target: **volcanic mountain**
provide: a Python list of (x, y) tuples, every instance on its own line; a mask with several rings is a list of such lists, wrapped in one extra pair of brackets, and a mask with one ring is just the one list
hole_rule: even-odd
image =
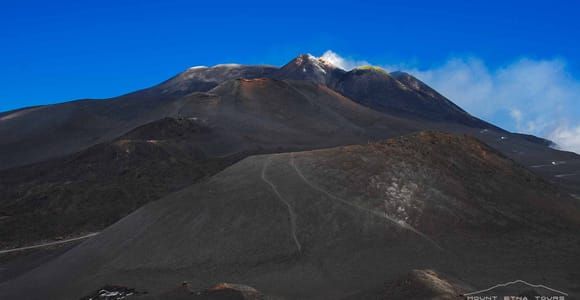
[(221, 170), (230, 164), (250, 154), (304, 150), (374, 141), (427, 129), (433, 129), (474, 135), (521, 163), (532, 166), (561, 162), (560, 171), (547, 168), (536, 168), (574, 193), (580, 194), (578, 179), (573, 177), (556, 177), (561, 174), (574, 174), (577, 155), (553, 150), (537, 138), (509, 133), (470, 115), (416, 78), (404, 72), (388, 73), (376, 67), (362, 67), (347, 72), (322, 59), (307, 55), (301, 55), (281, 68), (227, 64), (210, 67), (194, 67), (156, 86), (108, 100), (86, 100), (29, 108), (0, 114), (0, 227), (4, 238), (0, 242), (4, 247), (28, 244), (38, 239), (49, 239), (103, 228), (145, 203)]
[[(0, 171), (0, 216), (7, 216), (1, 220), (0, 232), (4, 238), (0, 242), (3, 247), (28, 245), (35, 241), (101, 230), (144, 204), (213, 174), (250, 154), (281, 152), (330, 147), (340, 145), (364, 143), (426, 129), (452, 130), (480, 135), (482, 139), (491, 139), (494, 144), (499, 135), (514, 136), (513, 140), (496, 145), (501, 148), (507, 143), (511, 149), (516, 143), (527, 150), (535, 147), (544, 152), (556, 152), (543, 145), (537, 145), (504, 132), (469, 127), (459, 123), (445, 122), (382, 113), (346, 97), (324, 85), (302, 80), (283, 80), (264, 78), (248, 79), (227, 79), (207, 92), (195, 92), (155, 104), (156, 108), (163, 107), (157, 116), (170, 115), (140, 126), (110, 141), (102, 142), (75, 153), (29, 165)], [(120, 107), (126, 102), (130, 103), (122, 111), (129, 112), (140, 103), (122, 98), (108, 103)], [(195, 68), (199, 78), (206, 78), (208, 70)], [(136, 124), (143, 122), (141, 117), (127, 121)], [(222, 66), (218, 66), (218, 75), (225, 79)], [(93, 101), (91, 105), (102, 105), (97, 101)], [(63, 136), (68, 136), (69, 131), (63, 131)], [(390, 80), (396, 80), (383, 73)], [(120, 115), (112, 114), (115, 119)]]
[[(105, 231), (55, 259), (41, 258), (38, 262), (7, 273), (24, 275), (0, 286), (0, 296), (23, 298), (79, 298), (106, 286), (123, 286), (162, 296), (185, 280), (197, 291), (225, 282), (252, 286), (267, 295), (296, 299), (336, 299), (385, 292), (384, 282), (392, 282), (412, 269), (433, 269), (436, 274), (451, 274), (476, 287), (493, 284), (492, 279), (512, 280), (517, 272), (533, 272), (534, 268), (547, 269), (558, 286), (573, 288), (578, 260), (572, 254), (578, 239), (571, 234), (578, 229), (580, 156), (553, 149), (550, 141), (531, 136), (510, 133), (471, 115), (412, 75), (368, 66), (346, 71), (312, 55), (301, 55), (282, 67), (227, 64), (193, 67), (153, 87), (111, 99), (75, 101), (0, 113), (0, 245), (3, 249), (80, 236), (90, 232)], [(438, 295), (457, 290), (424, 288)], [(511, 250), (503, 252), (489, 245), (507, 246)], [(416, 133), (425, 130), (436, 130), (443, 133)], [(35, 290), (26, 285), (30, 282), (39, 283)], [(502, 271), (500, 264), (511, 266), (509, 271)]]
[[(400, 72), (388, 73), (377, 67), (362, 67), (347, 72), (322, 59), (304, 53), (281, 68), (269, 66), (250, 66), (226, 64), (209, 67), (200, 66), (191, 68), (156, 86), (118, 97), (105, 100), (81, 100), (59, 104), (26, 108), (0, 114), (0, 169), (12, 168), (74, 153), (99, 143), (111, 141), (137, 127), (167, 117), (187, 117), (181, 109), (186, 105), (186, 99), (199, 92), (209, 93), (220, 84), (236, 79), (270, 78), (285, 81), (297, 80), (325, 86), (330, 90), (362, 105), (387, 115), (417, 122), (437, 122), (441, 126), (453, 127), (488, 128), (495, 132), (506, 133), (500, 129), (470, 115), (441, 95), (411, 75)], [(300, 89), (309, 85), (293, 86), (297, 93), (309, 93)], [(236, 88), (231, 84), (219, 88), (223, 93), (227, 87)], [(434, 128), (429, 124), (424, 124), (421, 128)]]
[(365, 142), (416, 130), (415, 124), (397, 118), (386, 116), (358, 104), (325, 87), (306, 82), (289, 82), (270, 79), (238, 79), (226, 81), (207, 93), (193, 93), (172, 103), (178, 105), (179, 118), (164, 118), (141, 126), (111, 141), (98, 144), (76, 153), (32, 165), (0, 171), (0, 215), (10, 217), (1, 220), (0, 232), (4, 238), (0, 241), (5, 247), (27, 244), (38, 240), (102, 229), (147, 202), (154, 200), (221, 170), (249, 154), (278, 152), (302, 149), (310, 149)]
[[(487, 123), (470, 116), (440, 95), (435, 93), (421, 93), (412, 88), (417, 81), (413, 81), (409, 87), (383, 71), (372, 69), (357, 69), (347, 72), (322, 59), (307, 55), (301, 55), (280, 69), (268, 66), (217, 65), (213, 67), (194, 67), (156, 86), (108, 100), (83, 100), (53, 105), (34, 107), (0, 114), (0, 169), (4, 169), (28, 164), (76, 152), (98, 143), (105, 142), (120, 136), (134, 128), (165, 117), (179, 117), (184, 115), (182, 109), (191, 94), (197, 92), (207, 92), (221, 84), (236, 79), (274, 78), (281, 81), (298, 80), (323, 85), (364, 106), (395, 116), (401, 115), (406, 119), (433, 120), (484, 128), (491, 127)], [(228, 88), (236, 88), (236, 85), (230, 84), (218, 89), (223, 93)], [(294, 85), (295, 93), (307, 92)]]

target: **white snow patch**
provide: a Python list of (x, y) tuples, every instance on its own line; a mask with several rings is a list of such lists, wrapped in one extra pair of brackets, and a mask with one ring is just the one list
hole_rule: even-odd
[(215, 68), (221, 67), (224, 68), (238, 68), (242, 66), (241, 64), (232, 63), (229, 63), (225, 64), (219, 64), (212, 66)]
[(318, 70), (324, 74), (326, 74), (326, 70), (323, 68), (324, 67), (320, 65), (323, 64), (319, 61), (315, 61), (314, 64)]
[(198, 65), (200, 66), (194, 66), (189, 68), (188, 70), (192, 70), (203, 69), (209, 68), (206, 66)]

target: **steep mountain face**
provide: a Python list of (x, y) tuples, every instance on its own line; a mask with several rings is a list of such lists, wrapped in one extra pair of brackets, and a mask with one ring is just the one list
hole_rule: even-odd
[(317, 58), (309, 54), (302, 54), (282, 67), (274, 74), (275, 78), (297, 80), (305, 80), (325, 85), (332, 86), (345, 72), (345, 71), (333, 65), (329, 62), (321, 58)]
[[(568, 248), (579, 240), (575, 233), (580, 227), (580, 210), (572, 199), (562, 196), (556, 188), (479, 141), (469, 137), (427, 132), (384, 142), (294, 153), (263, 155), (246, 158), (207, 180), (144, 206), (100, 234), (44, 265), (17, 279), (0, 285), (0, 298), (57, 299), (79, 298), (106, 284), (115, 284), (148, 291), (149, 296), (160, 294), (187, 280), (195, 291), (220, 282), (233, 282), (248, 285), (265, 294), (286, 299), (339, 299), (373, 290), (413, 269), (426, 267), (454, 274), (466, 281), (482, 283), (526, 273), (532, 281), (539, 281), (542, 276), (553, 278), (552, 285), (572, 288), (578, 277), (552, 276), (557, 272), (573, 275), (577, 255)], [(426, 286), (424, 292), (441, 293), (454, 290), (431, 290)], [(430, 280), (436, 280), (438, 275), (424, 274)], [(539, 268), (545, 273), (533, 272)]]
[[(472, 116), (461, 108), (445, 97), (415, 77), (405, 72), (399, 71), (389, 73), (389, 75), (396, 79), (410, 89), (413, 90), (416, 96), (423, 99), (427, 99), (432, 102), (429, 106), (436, 107), (441, 111), (441, 117), (445, 120), (462, 123), (477, 128), (482, 128), (493, 129), (500, 132), (505, 130)], [(431, 116), (437, 116), (437, 112)]]
[[(405, 72), (399, 71), (395, 71), (388, 74), (396, 79), (407, 87), (417, 92), (422, 94), (426, 97), (435, 98), (440, 98), (444, 97), (436, 91), (419, 80), (413, 76)], [(456, 110), (464, 112), (462, 109), (454, 105)]]
[(281, 79), (304, 80), (326, 85), (347, 97), (361, 104), (376, 110), (386, 113), (436, 121), (452, 122), (480, 128), (489, 128), (494, 126), (473, 117), (444, 97), (414, 77), (404, 72), (394, 72), (390, 74), (380, 68), (370, 66), (357, 68), (348, 72), (334, 66), (324, 59), (315, 57), (309, 54), (302, 54), (275, 72), (273, 77)]
[(396, 112), (407, 111), (412, 107), (403, 98), (410, 97), (411, 93), (405, 85), (392, 77), (382, 69), (370, 67), (371, 68), (357, 68), (345, 74), (336, 85), (335, 89), (349, 97), (374, 108), (383, 111), (387, 111), (392, 110)]
[(444, 97), (428, 87), (417, 79), (406, 73), (394, 73), (394, 77), (378, 67), (365, 67), (352, 70), (343, 75), (333, 88), (348, 97), (364, 105), (386, 113), (401, 114), (407, 117), (463, 124), (469, 126), (479, 128), (489, 128), (493, 126), (470, 115)]

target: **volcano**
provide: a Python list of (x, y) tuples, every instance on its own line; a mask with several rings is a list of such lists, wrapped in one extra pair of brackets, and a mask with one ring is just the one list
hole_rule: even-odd
[(77, 299), (120, 291), (132, 298), (155, 299), (211, 299), (223, 294), (238, 297), (271, 297), (275, 299), (447, 299), (528, 273), (530, 282), (540, 282), (549, 276), (552, 286), (572, 292), (578, 289), (578, 231), (580, 223), (580, 178), (560, 175), (580, 172), (580, 157), (573, 153), (555, 150), (546, 139), (509, 132), (469, 114), (429, 86), (406, 72), (389, 72), (371, 65), (345, 71), (322, 59), (304, 53), (282, 67), (229, 64), (193, 67), (155, 86), (111, 99), (77, 101), (0, 113), (0, 248), (11, 249), (36, 245), (88, 236), (84, 242), (42, 255), (8, 257), (0, 261), (8, 276), (0, 276), (0, 299)]

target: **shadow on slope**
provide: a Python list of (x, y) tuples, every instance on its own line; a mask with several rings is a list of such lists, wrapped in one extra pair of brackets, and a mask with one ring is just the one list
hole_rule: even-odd
[[(45, 265), (13, 281), (0, 285), (0, 297), (44, 295), (63, 298), (78, 297), (111, 282), (157, 294), (186, 279), (196, 291), (218, 282), (240, 282), (254, 287), (267, 295), (292, 299), (319, 299), (338, 298), (371, 290), (409, 270), (429, 268), (456, 273), (469, 282), (489, 277), (479, 277), (509, 265), (497, 278), (548, 266), (557, 267), (561, 272), (572, 265), (574, 249), (552, 247), (558, 238), (573, 243), (572, 234), (578, 228), (580, 211), (576, 203), (562, 196), (546, 182), (487, 146), (470, 137), (435, 133), (423, 133), (380, 143), (303, 152), (249, 157), (204, 181), (144, 206), (95, 237)], [(475, 244), (492, 242), (500, 245), (509, 241), (518, 241), (505, 249), (470, 247)], [(540, 239), (547, 244), (535, 244)], [(469, 271), (481, 267), (478, 273)], [(28, 282), (37, 282), (33, 288)]]

